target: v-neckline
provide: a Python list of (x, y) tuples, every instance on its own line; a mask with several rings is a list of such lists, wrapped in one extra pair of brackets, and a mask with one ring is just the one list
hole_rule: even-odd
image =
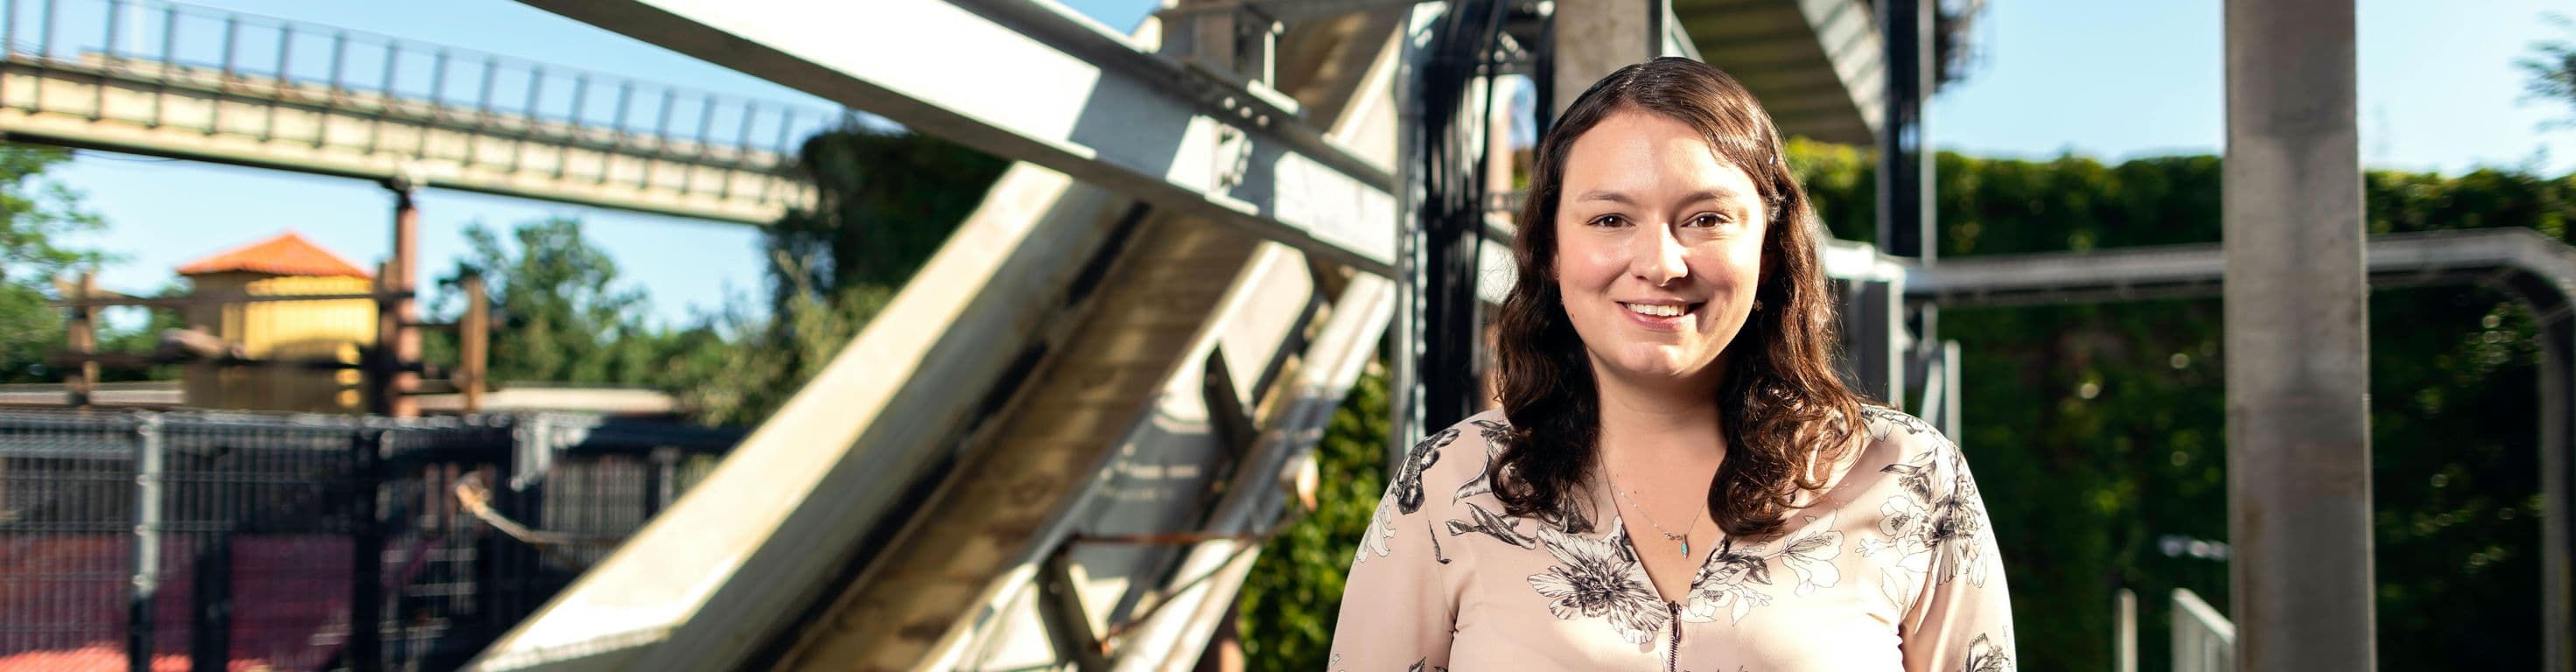
[(1701, 578), (1705, 576), (1708, 565), (1716, 559), (1721, 551), (1731, 546), (1731, 538), (1721, 530), (1716, 538), (1691, 567), (1691, 575), (1678, 599), (1666, 596), (1662, 587), (1654, 581), (1652, 573), (1647, 569), (1643, 553), (1633, 542), (1634, 536), (1631, 528), (1625, 522), (1624, 514), (1617, 511), (1614, 501), (1612, 521), (1620, 546), (1634, 561), (1629, 569), (1632, 580), (1640, 581), (1662, 601), (1672, 605), (1683, 605), (1699, 590)]

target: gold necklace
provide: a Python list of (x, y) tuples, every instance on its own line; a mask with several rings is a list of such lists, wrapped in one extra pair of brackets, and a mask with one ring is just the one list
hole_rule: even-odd
[(1694, 531), (1702, 510), (1695, 510), (1689, 527), (1681, 534), (1672, 533), (1659, 525), (1645, 508), (1637, 504), (1625, 487), (1615, 487), (1614, 490), (1638, 512), (1654, 530), (1669, 540), (1678, 542), (1681, 548), (1680, 553), (1684, 558), (1689, 558), (1688, 533)]

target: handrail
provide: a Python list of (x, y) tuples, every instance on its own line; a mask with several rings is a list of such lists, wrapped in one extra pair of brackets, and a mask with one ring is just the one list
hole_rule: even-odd
[(2232, 622), (2189, 590), (2178, 588), (2172, 594), (2171, 627), (2173, 671), (2178, 672), (2233, 672), (2235, 631)]
[(174, 68), (203, 68), (231, 78), (270, 78), (281, 84), (325, 87), (334, 94), (371, 93), (503, 116), (611, 130), (619, 135), (690, 140), (701, 146), (792, 156), (802, 138), (841, 122), (847, 111), (826, 111), (326, 25), (157, 0), (40, 0), (31, 3), (9, 2), (0, 15), (0, 39), (9, 54), (53, 64), (143, 68), (143, 74), (168, 77)]

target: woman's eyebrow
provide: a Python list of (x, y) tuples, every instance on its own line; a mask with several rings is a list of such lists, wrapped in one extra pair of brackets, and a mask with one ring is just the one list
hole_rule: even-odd
[(1633, 206), (1637, 206), (1637, 201), (1624, 193), (1607, 190), (1591, 190), (1583, 193), (1576, 198), (1575, 202), (1605, 201), (1618, 203)]
[(1724, 203), (1733, 203), (1742, 200), (1736, 191), (1722, 187), (1712, 187), (1694, 192), (1687, 197), (1683, 202), (1688, 203), (1697, 203), (1714, 201)]
[[(1741, 200), (1735, 191), (1721, 187), (1712, 187), (1690, 193), (1682, 199), (1680, 203), (1691, 203), (1714, 202), (1731, 203)], [(1638, 200), (1624, 193), (1608, 190), (1592, 190), (1584, 192), (1575, 198), (1575, 202), (1605, 201), (1634, 206), (1638, 206)]]

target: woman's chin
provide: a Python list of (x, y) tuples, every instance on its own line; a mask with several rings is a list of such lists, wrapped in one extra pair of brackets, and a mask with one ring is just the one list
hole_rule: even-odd
[(1692, 362), (1678, 353), (1638, 353), (1619, 364), (1621, 376), (1642, 382), (1677, 381), (1692, 379), (1707, 370), (1708, 362)]

